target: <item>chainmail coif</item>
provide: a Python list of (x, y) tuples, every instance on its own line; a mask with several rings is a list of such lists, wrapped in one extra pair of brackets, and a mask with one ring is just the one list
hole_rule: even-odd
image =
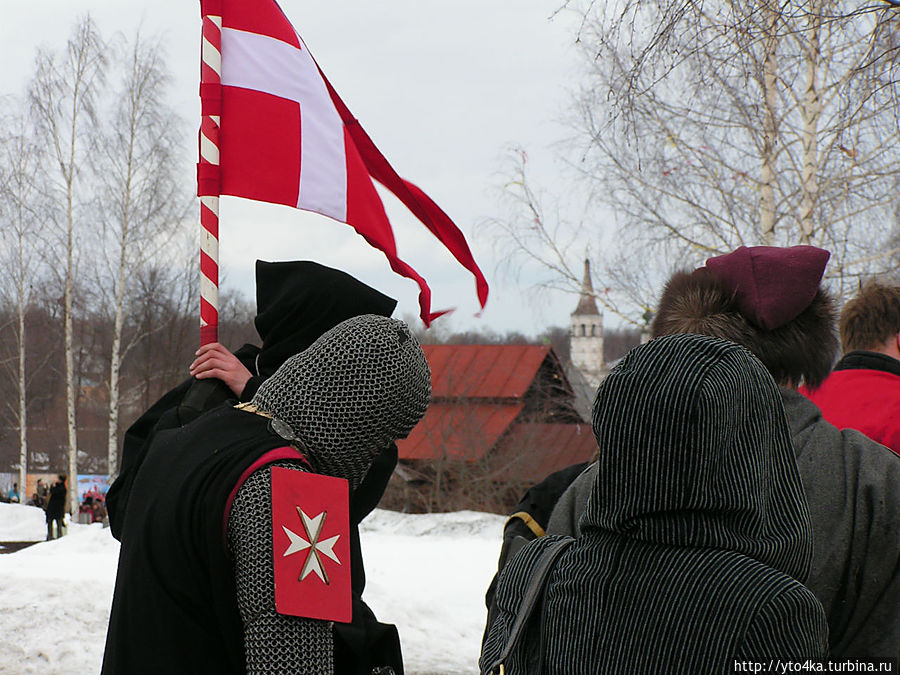
[(430, 399), (430, 370), (420, 345), (403, 322), (376, 315), (363, 315), (346, 320), (324, 334), (304, 351), (289, 359), (259, 389), (251, 401), (259, 408), (289, 425), (317, 472), (347, 479), (353, 490), (358, 486), (378, 452), (395, 440), (406, 437), (424, 414)]

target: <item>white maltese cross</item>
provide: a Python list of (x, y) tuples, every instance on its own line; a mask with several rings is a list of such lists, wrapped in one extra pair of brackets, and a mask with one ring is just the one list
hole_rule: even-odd
[(340, 561), (332, 549), (339, 538), (339, 534), (326, 540), (318, 541), (327, 516), (327, 510), (311, 519), (298, 505), (297, 511), (301, 519), (307, 538), (306, 539), (290, 530), (286, 526), (282, 526), (284, 531), (290, 540), (290, 544), (283, 554), (284, 557), (312, 548), (311, 549), (301, 570), (299, 581), (304, 580), (309, 574), (314, 572), (324, 583), (329, 584), (329, 578), (322, 564), (321, 556), (326, 556), (340, 565)]

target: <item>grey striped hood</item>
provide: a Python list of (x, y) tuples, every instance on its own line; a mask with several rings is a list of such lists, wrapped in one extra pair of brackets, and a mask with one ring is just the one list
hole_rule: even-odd
[(746, 349), (730, 342), (698, 335), (676, 335), (659, 338), (639, 347), (624, 358), (599, 387), (593, 409), (593, 427), (600, 448), (597, 479), (579, 526), (584, 534), (601, 529), (650, 543), (737, 551), (803, 582), (807, 579), (812, 551), (809, 515), (793, 454), (790, 434), (778, 388), (761, 363)]

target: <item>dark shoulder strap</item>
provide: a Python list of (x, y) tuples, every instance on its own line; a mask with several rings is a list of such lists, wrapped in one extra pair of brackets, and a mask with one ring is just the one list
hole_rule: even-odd
[(505, 670), (504, 664), (517, 645), (544, 594), (547, 579), (551, 570), (560, 556), (570, 544), (574, 542), (574, 538), (565, 537), (549, 545), (541, 554), (530, 576), (520, 605), (506, 643), (497, 658), (487, 672), (491, 675), (498, 673), (503, 674)]

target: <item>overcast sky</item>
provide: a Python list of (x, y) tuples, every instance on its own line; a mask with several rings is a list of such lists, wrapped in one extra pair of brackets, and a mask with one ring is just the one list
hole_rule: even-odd
[[(336, 89), (398, 172), (424, 189), (459, 224), (492, 288), (483, 318), (476, 319), (477, 304), (473, 279), (401, 205), (387, 204), (397, 237), (400, 256), (424, 275), (433, 290), (433, 309), (458, 308), (449, 320), (453, 330), (484, 325), (498, 331), (514, 329), (533, 334), (550, 325), (566, 325), (578, 298), (565, 295), (535, 295), (529, 287), (530, 270), (515, 285), (496, 270), (504, 254), (484, 232), (484, 220), (505, 214), (497, 200), (505, 150), (513, 144), (525, 147), (542, 183), (562, 196), (568, 188), (559, 176), (552, 146), (567, 134), (560, 122), (579, 76), (574, 43), (574, 16), (562, 15), (550, 20), (561, 0), (282, 0), (281, 6)], [(187, 0), (32, 0), (28, 3), (4, 0), (0, 34), (0, 93), (22, 93), (31, 74), (36, 47), (62, 48), (76, 19), (89, 11), (106, 37), (118, 30), (132, 36), (137, 28), (164, 41), (175, 78), (171, 100), (189, 121), (192, 146), (199, 121), (199, 2)], [(227, 283), (253, 297), (253, 260), (310, 259), (341, 268), (400, 300), (398, 314), (417, 314), (417, 288), (413, 282), (391, 274), (386, 259), (345, 225), (293, 209), (232, 198), (222, 198), (220, 260)], [(191, 177), (196, 156), (189, 156), (185, 174)]]

